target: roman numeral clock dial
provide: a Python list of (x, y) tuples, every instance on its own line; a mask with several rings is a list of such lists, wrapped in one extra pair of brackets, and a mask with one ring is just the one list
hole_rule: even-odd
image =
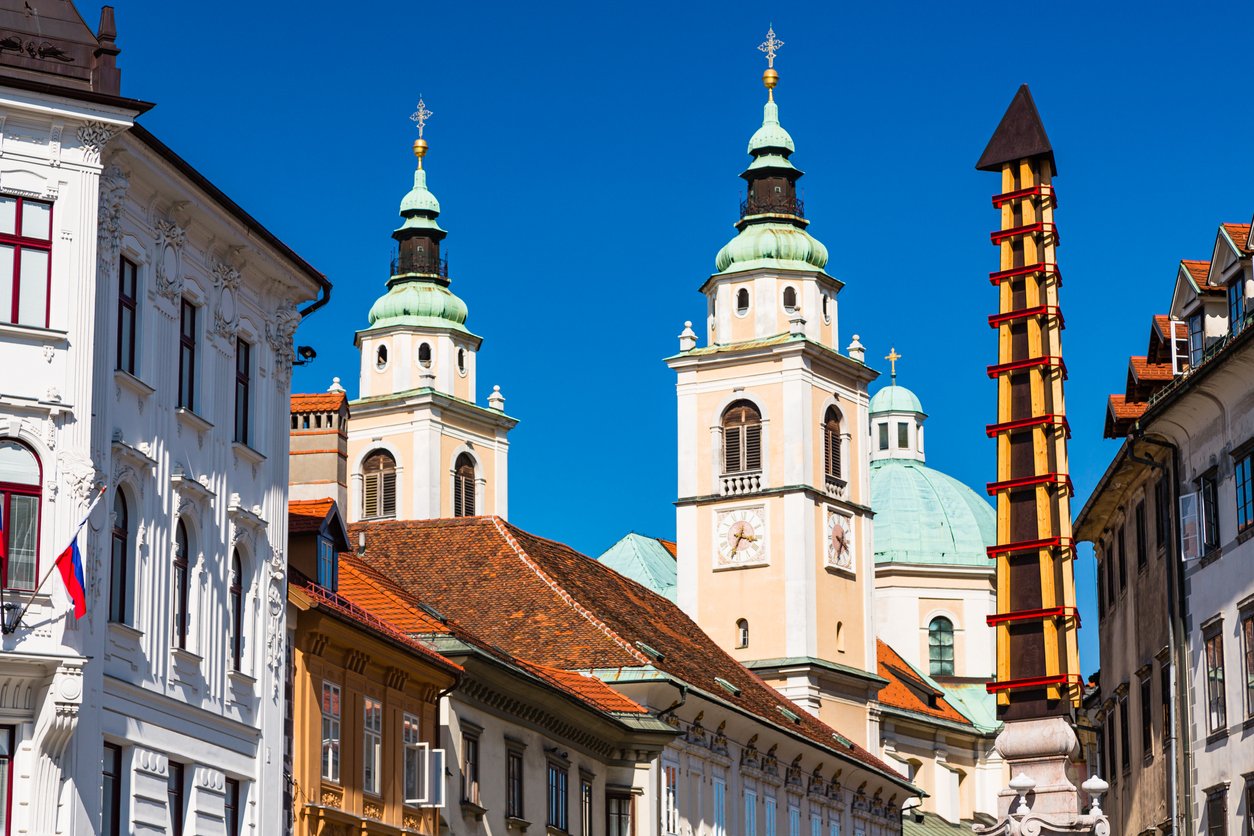
[(717, 530), (718, 564), (722, 566), (761, 562), (765, 553), (764, 533), (765, 529), (761, 508), (748, 508), (719, 513)]

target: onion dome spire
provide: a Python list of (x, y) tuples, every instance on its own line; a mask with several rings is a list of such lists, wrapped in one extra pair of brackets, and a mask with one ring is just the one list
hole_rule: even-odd
[(416, 112), (409, 118), (416, 123), (419, 135), (412, 147), (417, 161), (413, 187), (402, 199), (399, 210), (404, 222), (391, 234), (397, 243), (397, 252), (392, 261), (388, 292), (376, 301), (369, 313), (370, 328), (376, 329), (398, 325), (448, 327), (463, 331), (468, 311), (464, 302), (449, 290), (447, 259), (441, 255), (441, 243), (447, 234), (436, 221), (440, 213), (439, 202), (427, 186), (427, 172), (422, 165), (430, 147), (423, 135), (427, 122), (433, 114), (420, 97)]
[(747, 181), (747, 195), (741, 204), (741, 218), (736, 224), (739, 234), (717, 254), (716, 267), (720, 274), (758, 268), (823, 270), (829, 256), (824, 245), (807, 233), (803, 202), (796, 195), (796, 181), (804, 174), (789, 160), (795, 148), (792, 138), (779, 122), (779, 108), (773, 96), (780, 78), (773, 61), (784, 42), (776, 37), (772, 27), (768, 31), (766, 39), (758, 48), (766, 55), (768, 66), (761, 77), (769, 95), (763, 109), (763, 124), (750, 138), (747, 151), (754, 159), (740, 176)]

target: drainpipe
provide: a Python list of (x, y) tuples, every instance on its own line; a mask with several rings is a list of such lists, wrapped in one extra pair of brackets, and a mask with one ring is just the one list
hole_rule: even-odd
[(316, 310), (324, 306), (330, 301), (331, 293), (331, 285), (328, 283), (324, 283), (321, 288), (319, 297), (315, 299), (312, 303), (299, 311), (300, 316), (303, 318), (307, 317)]
[[(1186, 682), (1179, 672), (1187, 670), (1187, 641), (1183, 626), (1184, 590), (1183, 560), (1174, 521), (1179, 502), (1179, 447), (1174, 442), (1148, 437), (1138, 423), (1130, 436), (1128, 456), (1131, 460), (1148, 465), (1165, 474), (1167, 468), (1152, 459), (1135, 456), (1135, 442), (1142, 441), (1168, 450), (1172, 458), (1169, 483), (1171, 507), (1167, 553), (1172, 565), (1167, 573), (1168, 595), (1169, 654), (1172, 660), (1169, 685), (1173, 703), (1169, 706), (1172, 733), (1169, 744), (1171, 790), (1170, 797), (1173, 832), (1191, 833), (1191, 790), (1188, 786), (1191, 754), (1187, 745), (1182, 744)], [(1185, 826), (1179, 827), (1181, 816)], [(1181, 794), (1186, 800), (1181, 806)]]

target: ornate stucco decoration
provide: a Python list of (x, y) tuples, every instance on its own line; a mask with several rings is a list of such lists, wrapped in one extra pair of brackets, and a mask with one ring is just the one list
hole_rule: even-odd
[(82, 146), (85, 160), (89, 163), (99, 162), (103, 148), (115, 135), (115, 129), (101, 122), (89, 121), (78, 127), (76, 133), (78, 139)]
[(269, 582), (266, 594), (266, 664), (270, 672), (271, 686), (271, 700), (277, 700), (279, 696), (279, 685), (283, 677), (284, 651), (285, 636), (283, 628), (282, 616), (286, 606), (286, 564), (283, 549), (273, 549), (270, 561), (268, 563)]
[(42, 833), (62, 832), (63, 822), (58, 822), (58, 814), (64, 807), (60, 803), (61, 779), (66, 751), (78, 723), (83, 693), (83, 667), (86, 659), (64, 659), (53, 674), (38, 715), (35, 719), (35, 729), (32, 750), (37, 753), (37, 764), (34, 769), (33, 796), (30, 800), (31, 832)]
[(293, 339), (295, 331), (302, 319), (293, 302), (288, 301), (281, 304), (270, 319), (266, 323), (266, 338), (275, 356), (275, 382), (285, 387), (290, 377), (294, 352)]
[(213, 264), (211, 275), (214, 297), (213, 323), (212, 330), (226, 341), (234, 337), (240, 319), (238, 292), (243, 279), (240, 270), (228, 263), (219, 261)]
[(180, 270), (182, 250), (186, 242), (186, 230), (173, 221), (161, 219), (156, 222), (154, 241), (157, 252), (154, 273), (156, 290), (162, 296), (173, 302), (182, 292), (183, 282)]
[(263, 537), (269, 523), (260, 516), (261, 510), (259, 506), (248, 508), (244, 507), (238, 494), (232, 493), (228, 505), (228, 515), (231, 525), (230, 541), (233, 548), (246, 538), (250, 539), (249, 545), (256, 551), (259, 547), (259, 539)]

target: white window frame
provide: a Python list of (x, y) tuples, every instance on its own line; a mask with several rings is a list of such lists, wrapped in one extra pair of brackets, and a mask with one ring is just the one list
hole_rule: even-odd
[(726, 782), (724, 778), (715, 776), (713, 780), (713, 813), (712, 818), (714, 826), (714, 836), (726, 836), (727, 831)]
[[(322, 721), (322, 744), (321, 775), (323, 779), (336, 783), (340, 782), (342, 695), (341, 686), (325, 680), (322, 683), (322, 699), (321, 703)], [(328, 713), (329, 706), (335, 711)], [(333, 698), (328, 703), (328, 696)]]
[(777, 800), (773, 793), (764, 795), (764, 820), (765, 832), (764, 836), (777, 836)]
[[(402, 715), (403, 778), (404, 804), (417, 807), (428, 801), (429, 793), (429, 772), (427, 768), (430, 746), (422, 741), (420, 735), (420, 721), (418, 716), (407, 712)], [(410, 794), (411, 782), (415, 792)]]
[(382, 700), (363, 695), (362, 712), (363, 735), (362, 742), (362, 791), (374, 795), (381, 794), (383, 707)]
[(752, 789), (746, 789), (744, 793), (744, 832), (745, 836), (756, 836), (757, 832), (757, 792)]
[(667, 834), (678, 834), (680, 825), (679, 806), (679, 785), (680, 771), (678, 763), (671, 761), (663, 761), (662, 767), (663, 789), (662, 816), (662, 831)]

